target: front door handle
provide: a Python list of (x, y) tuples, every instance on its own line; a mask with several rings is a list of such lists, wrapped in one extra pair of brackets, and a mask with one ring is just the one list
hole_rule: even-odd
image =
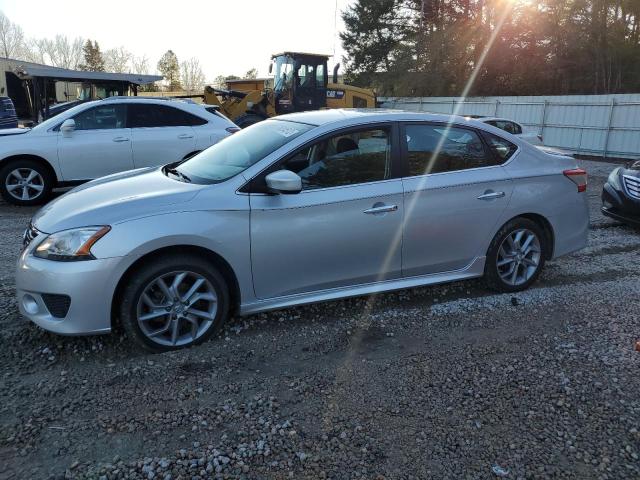
[(193, 135), (189, 134), (180, 134), (179, 136), (178, 134), (178, 139), (189, 139), (193, 138)]
[(368, 214), (378, 214), (396, 211), (397, 211), (399, 206), (395, 205), (375, 204), (373, 207), (363, 211), (363, 213)]
[(505, 192), (496, 192), (489, 190), (483, 194), (477, 197), (477, 199), (482, 200), (492, 200), (505, 197)]
[(128, 137), (114, 137), (113, 140), (115, 142), (126, 142), (130, 140)]

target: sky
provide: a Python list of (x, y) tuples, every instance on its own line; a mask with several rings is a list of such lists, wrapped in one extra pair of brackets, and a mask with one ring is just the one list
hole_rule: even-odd
[[(168, 2), (153, 2), (136, 0), (99, 2), (70, 0), (0, 0), (0, 10), (11, 20), (22, 27), (27, 37), (51, 37), (62, 34), (72, 38), (79, 36), (97, 40), (102, 50), (123, 46), (137, 56), (146, 55), (150, 61), (151, 73), (155, 73), (157, 62), (161, 55), (170, 48), (176, 53), (180, 61), (195, 57), (199, 59), (207, 81), (211, 82), (218, 75), (242, 75), (253, 67), (257, 68), (261, 76), (266, 76), (271, 55), (286, 50), (333, 55), (335, 49), (338, 62), (343, 53), (338, 36), (343, 27), (339, 13), (355, 0), (224, 0), (184, 0)], [(338, 9), (337, 29), (335, 25), (336, 2)], [(330, 68), (336, 62), (330, 59)]]

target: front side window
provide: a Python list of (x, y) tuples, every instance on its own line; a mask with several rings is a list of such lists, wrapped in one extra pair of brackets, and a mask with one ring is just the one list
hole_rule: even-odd
[(218, 183), (226, 180), (240, 173), (276, 150), (314, 127), (312, 125), (276, 120), (267, 120), (240, 131), (191, 158), (178, 166), (177, 170), (193, 180), (203, 183)]
[(415, 176), (433, 173), (451, 172), (496, 165), (496, 159), (487, 150), (481, 138), (474, 130), (444, 125), (412, 124), (406, 126), (406, 137), (409, 165), (409, 176)]
[(133, 103), (129, 105), (129, 111), (128, 115), (129, 121), (129, 127), (134, 128), (176, 127), (179, 126), (194, 126), (206, 124), (207, 121), (186, 111), (173, 107), (165, 105), (149, 104), (137, 104)]
[(283, 168), (295, 172), (302, 178), (303, 190), (309, 190), (365, 183), (383, 180), (390, 178), (391, 162), (391, 149), (390, 132), (386, 129), (369, 129), (337, 135), (314, 144), (297, 153), (283, 164)]
[(126, 127), (126, 107), (121, 104), (108, 104), (94, 107), (83, 111), (72, 117), (76, 124), (75, 129), (78, 130), (117, 129)]

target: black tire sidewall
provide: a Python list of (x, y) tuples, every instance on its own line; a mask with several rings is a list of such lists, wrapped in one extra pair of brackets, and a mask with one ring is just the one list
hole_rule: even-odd
[[(46, 202), (50, 195), (53, 187), (53, 180), (47, 168), (37, 161), (29, 160), (16, 160), (6, 164), (0, 168), (0, 194), (5, 201), (12, 204), (22, 206), (40, 205)], [(43, 190), (39, 196), (32, 200), (23, 200), (17, 199), (10, 194), (6, 187), (6, 178), (11, 172), (20, 168), (31, 169), (37, 171), (42, 177), (44, 184)]]
[[(121, 301), (119, 310), (121, 322), (126, 334), (138, 344), (147, 350), (154, 352), (160, 352), (176, 350), (203, 343), (220, 330), (226, 321), (228, 316), (230, 300), (227, 283), (212, 263), (195, 256), (185, 255), (164, 256), (154, 261), (144, 264), (130, 275), (120, 297)], [(216, 291), (218, 298), (218, 308), (214, 322), (208, 331), (191, 344), (180, 346), (163, 346), (152, 341), (142, 332), (137, 321), (137, 306), (139, 298), (149, 282), (161, 275), (180, 270), (191, 271), (205, 277), (211, 284)]]
[[(510, 221), (502, 227), (494, 237), (488, 250), (485, 265), (485, 280), (490, 288), (499, 292), (508, 293), (518, 292), (529, 288), (538, 278), (544, 268), (548, 247), (545, 234), (542, 228), (535, 222), (527, 218), (517, 218)], [(497, 262), (498, 250), (507, 236), (519, 229), (526, 229), (531, 231), (537, 236), (541, 246), (542, 251), (538, 268), (532, 277), (526, 282), (521, 285), (513, 286), (504, 282), (500, 276), (498, 271)]]

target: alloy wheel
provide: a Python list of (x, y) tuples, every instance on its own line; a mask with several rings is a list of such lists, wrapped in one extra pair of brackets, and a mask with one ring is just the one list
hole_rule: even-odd
[(203, 275), (190, 271), (178, 271), (161, 275), (151, 280), (144, 289), (138, 301), (137, 308), (137, 322), (143, 334), (151, 341), (163, 346), (183, 346), (193, 343), (211, 328), (216, 318), (218, 307), (218, 296), (212, 285)]
[(508, 234), (499, 248), (496, 262), (499, 275), (503, 282), (512, 286), (519, 286), (524, 284), (534, 276), (539, 267), (542, 253), (540, 241), (535, 233), (527, 229), (518, 229)]
[(9, 173), (5, 181), (5, 186), (10, 195), (18, 200), (25, 201), (29, 201), (34, 200), (41, 195), (45, 187), (43, 178), (41, 174), (35, 170), (30, 168), (17, 168)]

